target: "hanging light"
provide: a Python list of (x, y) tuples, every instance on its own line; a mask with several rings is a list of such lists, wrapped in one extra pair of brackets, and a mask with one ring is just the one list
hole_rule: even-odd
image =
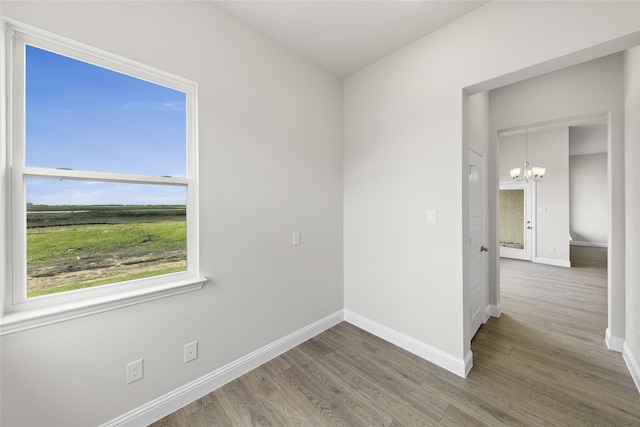
[(510, 170), (510, 175), (513, 180), (519, 182), (535, 182), (539, 181), (543, 178), (547, 168), (537, 167), (530, 167), (528, 159), (528, 128), (525, 131), (525, 154), (524, 173), (521, 168), (515, 168)]

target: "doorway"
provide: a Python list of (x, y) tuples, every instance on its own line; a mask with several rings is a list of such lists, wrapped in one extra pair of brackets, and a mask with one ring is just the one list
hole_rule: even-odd
[(533, 213), (535, 209), (535, 184), (530, 182), (523, 182), (513, 183), (500, 183), (499, 200), (499, 231), (500, 257), (531, 261), (534, 253), (535, 242), (534, 227), (535, 217)]

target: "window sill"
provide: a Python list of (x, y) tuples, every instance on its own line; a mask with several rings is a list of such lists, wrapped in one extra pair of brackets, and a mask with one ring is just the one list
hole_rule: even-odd
[(121, 308), (183, 293), (202, 289), (207, 278), (197, 278), (164, 285), (160, 285), (143, 289), (122, 293), (45, 308), (4, 314), (0, 320), (0, 336), (6, 335), (44, 326)]

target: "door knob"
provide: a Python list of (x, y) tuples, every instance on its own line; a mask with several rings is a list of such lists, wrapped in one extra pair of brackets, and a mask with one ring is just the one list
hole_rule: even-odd
[(487, 247), (483, 246), (481, 246), (480, 251), (483, 252), (487, 252), (490, 250)]

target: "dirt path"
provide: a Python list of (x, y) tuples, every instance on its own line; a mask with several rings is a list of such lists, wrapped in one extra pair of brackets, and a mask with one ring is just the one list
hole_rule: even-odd
[(40, 268), (30, 268), (27, 273), (29, 291), (38, 291), (66, 285), (82, 283), (105, 279), (161, 270), (169, 268), (177, 268), (186, 267), (186, 251), (170, 251), (158, 253), (154, 253), (143, 256), (122, 258), (114, 257), (98, 259), (79, 259), (74, 262), (67, 262)]

